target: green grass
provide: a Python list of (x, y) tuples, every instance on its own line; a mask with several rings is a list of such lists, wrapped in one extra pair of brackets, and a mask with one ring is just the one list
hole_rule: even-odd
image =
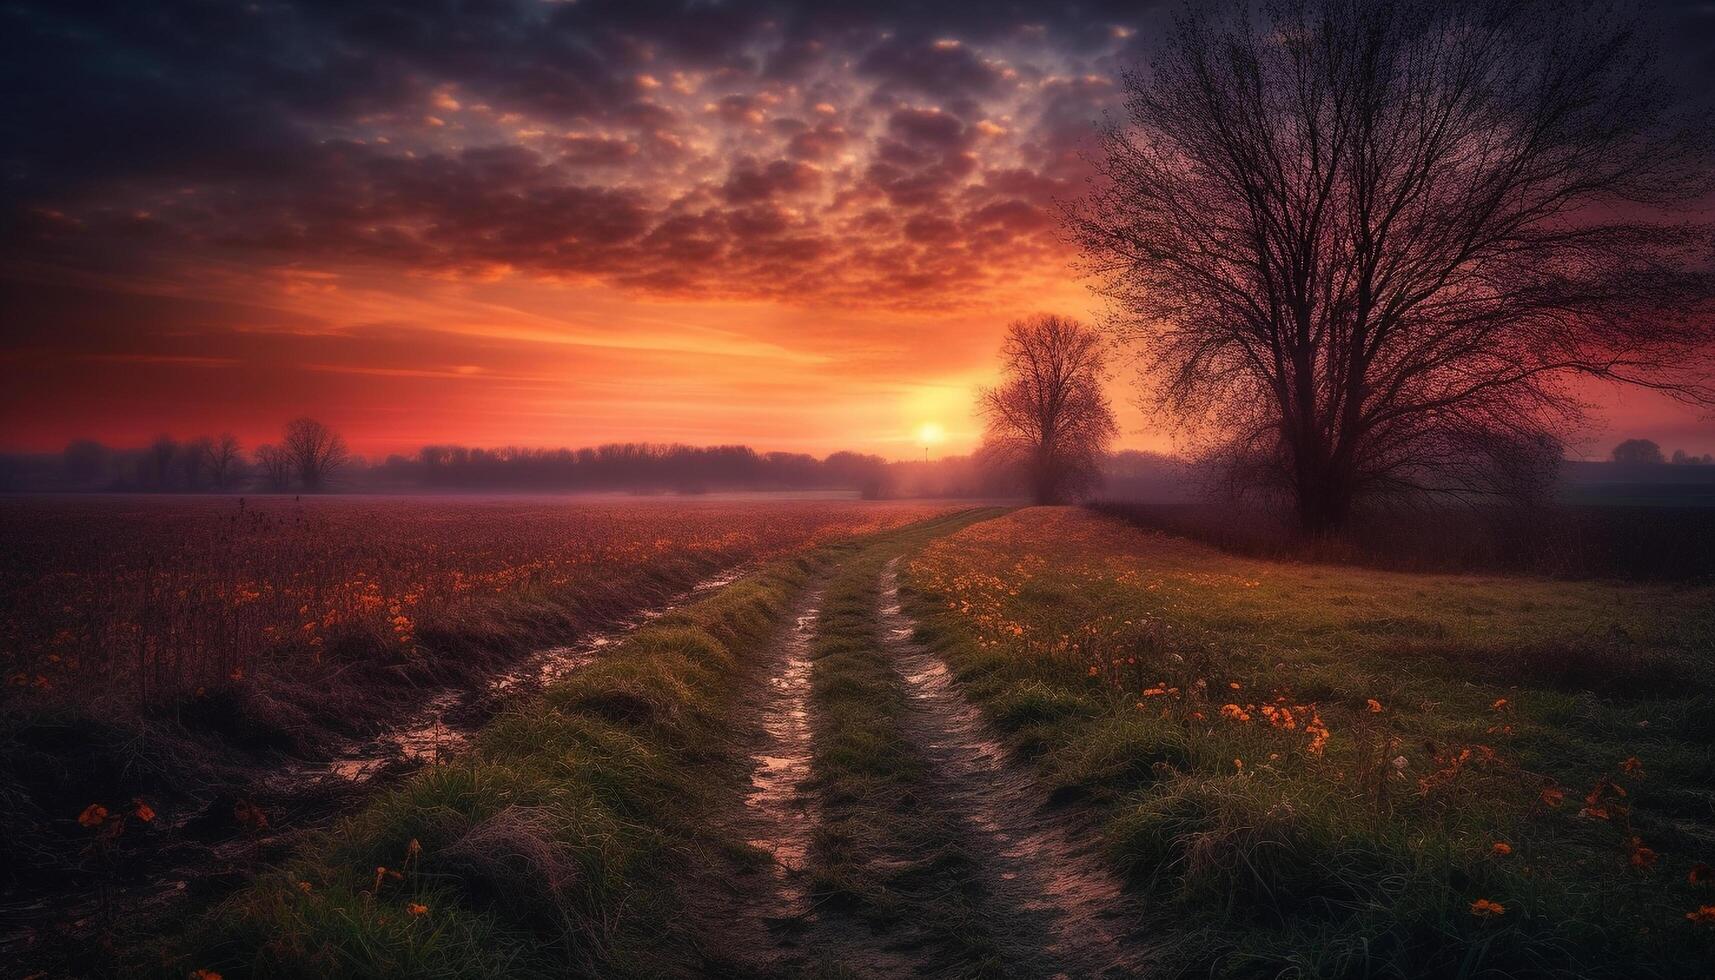
[(816, 719), (812, 789), (818, 795), (820, 819), (809, 858), (813, 890), (818, 902), (851, 911), (879, 933), (930, 944), (930, 962), (959, 976), (1001, 975), (1000, 951), (977, 909), (972, 858), (959, 847), (958, 814), (934, 808), (925, 758), (902, 725), (909, 707), (903, 681), (879, 633), (880, 574), (887, 563), (971, 518), (960, 518), (919, 534), (902, 536), (865, 550), (839, 569), (825, 591), (812, 658), (812, 704)]
[[(1115, 865), (1145, 893), (1154, 931), (1168, 941), (1169, 964), (1190, 973), (1247, 976), (1680, 976), (1706, 973), (1715, 953), (1715, 928), (1686, 921), (1685, 913), (1715, 902), (1715, 890), (1687, 882), (1694, 862), (1715, 863), (1715, 589), (1396, 573), (1242, 559), (1078, 511), (1026, 510), (934, 543), (908, 570), (908, 602), (929, 641), (1016, 749), (1031, 758), (1058, 798), (1097, 808)], [(1602, 800), (1610, 819), (1580, 817), (1586, 795), (1606, 777), (1628, 792)], [(1260, 709), (1280, 697), (1295, 713), (1292, 730), (1269, 726)], [(1301, 725), (1313, 712), (1330, 730), (1320, 755)], [(1634, 836), (1657, 856), (1643, 868), (1632, 865)], [(1472, 914), (1479, 898), (1506, 906), (1499, 917)], [(1249, 722), (1222, 717), (1227, 702), (1249, 711)], [(1545, 788), (1566, 794), (1558, 808), (1544, 801)]]
[(294, 859), (201, 916), (164, 961), (167, 975), (205, 967), (232, 977), (406, 976), (433, 977), (606, 975), (643, 976), (690, 972), (695, 955), (676, 891), (675, 873), (707, 839), (704, 811), (733, 770), (723, 735), (745, 657), (772, 640), (799, 589), (858, 545), (846, 542), (780, 562), (640, 630), (595, 663), (549, 689), (541, 699), (506, 710), (485, 727), (468, 752), (450, 764), (425, 770), (311, 843)]

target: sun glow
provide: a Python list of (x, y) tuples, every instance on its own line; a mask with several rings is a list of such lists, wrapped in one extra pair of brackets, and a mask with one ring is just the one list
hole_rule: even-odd
[(919, 425), (916, 431), (917, 441), (926, 447), (940, 444), (946, 440), (946, 431), (941, 424), (933, 422), (926, 422)]

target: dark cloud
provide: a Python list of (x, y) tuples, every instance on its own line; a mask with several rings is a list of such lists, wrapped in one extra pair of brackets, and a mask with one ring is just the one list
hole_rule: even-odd
[[(654, 0), (470, 0), (454, 3), (263, 0), (247, 4), (192, 0), (109, 4), (45, 0), (0, 6), (0, 76), (9, 95), (0, 114), (0, 258), (110, 270), (166, 256), (216, 254), (226, 262), (282, 263), (363, 260), (416, 270), (592, 279), (675, 294), (894, 298), (875, 283), (912, 291), (1007, 274), (1008, 263), (1036, 261), (1053, 242), (1049, 203), (1083, 176), (1075, 145), (1116, 97), (1114, 69), (1139, 53), (1161, 14), (1133, 3), (938, 5), (900, 3)], [(1666, 5), (1678, 21), (1704, 23), (1696, 5)], [(1678, 44), (1707, 73), (1709, 44)]]

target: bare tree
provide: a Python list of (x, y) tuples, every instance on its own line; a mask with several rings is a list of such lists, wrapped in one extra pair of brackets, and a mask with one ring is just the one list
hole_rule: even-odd
[(309, 418), (298, 418), (287, 424), (282, 443), (282, 449), (305, 490), (311, 492), (323, 489), (329, 477), (350, 459), (343, 438), (320, 422)]
[(235, 435), (229, 432), (220, 435), (212, 442), (207, 458), (208, 468), (216, 488), (221, 491), (230, 490), (240, 477), (244, 466), (244, 461), (241, 444)]
[(292, 472), (292, 463), (287, 453), (281, 448), (268, 444), (257, 446), (254, 455), (266, 487), (275, 492), (282, 492), (290, 488)]
[(985, 442), (979, 453), (986, 463), (1020, 470), (1038, 504), (1061, 503), (1090, 490), (1100, 477), (1100, 463), (1118, 428), (1102, 387), (1107, 376), (1102, 337), (1074, 319), (1053, 315), (1038, 315), (1011, 323), (1001, 351), (1004, 379), (998, 387), (981, 391), (978, 404), (986, 423)]
[(1246, 484), (1284, 491), (1306, 530), (1338, 528), (1364, 494), (1436, 492), (1470, 500), (1486, 449), (1497, 442), (1533, 446), (1576, 430), (1584, 420), (1573, 379), (1588, 376), (1648, 386), (1693, 403), (1715, 403), (1696, 353), (1711, 341), (1709, 230), (1663, 217), (1710, 186), (1706, 135), (1695, 120), (1682, 120), (1653, 67), (1647, 31), (1623, 12), (1561, 0), (1283, 0), (1261, 8), (1242, 1), (1179, 18), (1151, 69), (1126, 73), (1127, 121), (1104, 124), (1093, 191), (1066, 210), (1073, 233), (1116, 310), (1112, 330), (1139, 353), (1149, 401)]

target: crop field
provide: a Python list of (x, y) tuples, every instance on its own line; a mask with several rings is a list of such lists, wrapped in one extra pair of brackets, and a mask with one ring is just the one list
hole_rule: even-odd
[[(418, 593), (410, 644), (392, 633), (392, 608), (359, 609), (385, 641), (366, 657), (461, 657), (453, 623), (480, 620), (496, 647), (532, 636), (568, 593), (587, 594), (625, 574), (676, 597), (560, 677), (492, 704), (457, 748), (314, 809), (283, 797), (235, 796), (219, 780), (272, 756), (233, 749), (204, 767), (207, 785), (65, 789), (44, 821), (14, 823), (12, 840), (60, 840), (64, 876), (98, 890), (99, 900), (0, 937), (0, 954), (59, 975), (241, 977), (403, 976), (470, 977), (1695, 976), (1715, 957), (1715, 587), (1387, 571), (1237, 556), (1090, 510), (807, 502), (593, 503), (422, 500), (368, 512), (364, 501), (278, 502), (270, 540), (297, 540), (296, 522), (370, 541), (411, 521), (417, 544), (363, 565), (386, 598)], [(292, 645), (259, 649), (240, 704), (290, 697), (268, 663), (323, 670), (349, 640), (283, 603)], [(158, 850), (193, 884), (168, 902), (138, 884), (162, 878)], [(134, 740), (169, 723), (196, 730), (195, 711), (142, 709)], [(687, 594), (684, 585), (741, 559), (743, 574)], [(198, 886), (186, 861), (220, 867), (219, 883)], [(172, 843), (193, 827), (216, 842), (199, 850)], [(307, 538), (295, 545), (306, 569), (327, 568)], [(371, 696), (339, 677), (340, 705)], [(404, 706), (409, 685), (379, 697)]]
[(481, 604), (523, 595), (570, 594), (623, 607), (633, 592), (661, 582), (682, 586), (713, 569), (833, 538), (884, 529), (934, 513), (933, 505), (804, 500), (769, 502), (570, 501), (550, 499), (394, 497), (305, 498), (130, 497), (0, 501), (0, 646), (10, 699), (167, 700), (262, 672), (286, 672), (356, 655), (395, 658), (423, 655), (421, 641)]

